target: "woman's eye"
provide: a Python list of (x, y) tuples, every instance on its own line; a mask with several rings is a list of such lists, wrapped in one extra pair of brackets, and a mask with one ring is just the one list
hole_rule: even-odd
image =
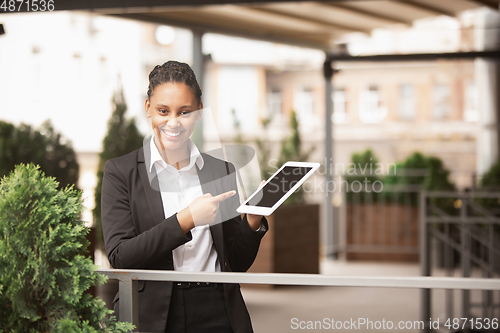
[(161, 114), (165, 114), (168, 113), (168, 110), (163, 109), (159, 109), (159, 111)]
[(181, 112), (181, 114), (180, 115), (185, 118), (189, 117), (191, 114), (191, 112)]

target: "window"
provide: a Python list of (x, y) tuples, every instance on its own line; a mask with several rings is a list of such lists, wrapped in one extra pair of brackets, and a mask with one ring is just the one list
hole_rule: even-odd
[(314, 121), (313, 110), (314, 110), (314, 106), (312, 89), (308, 88), (301, 88), (298, 92), (295, 97), (294, 103), (294, 107), (297, 114), (298, 119), (305, 124), (308, 124)]
[(346, 97), (346, 93), (345, 89), (336, 89), (332, 94), (333, 109), (332, 120), (333, 122), (338, 123), (342, 123), (347, 121), (346, 107), (347, 105)]
[(282, 112), (282, 98), (280, 89), (276, 88), (273, 88), (268, 94), (268, 103), (269, 115), (272, 116), (276, 116), (281, 114)]
[(465, 98), (464, 113), (463, 118), (464, 116), (464, 121), (471, 122), (475, 122), (479, 120), (478, 101), (478, 93), (474, 81), (468, 80), (465, 85)]
[(450, 87), (447, 85), (435, 85), (433, 92), (433, 103), (434, 101), (433, 110), (433, 119), (445, 119), (450, 115), (451, 109), (450, 95), (451, 95)]
[(313, 114), (313, 98), (312, 89), (308, 88), (302, 88), (299, 92), (297, 96), (297, 101), (296, 103), (297, 107), (297, 111), (305, 116), (309, 116)]
[(371, 123), (375, 123), (379, 122), (383, 120), (387, 114), (387, 107), (383, 106), (380, 95), (379, 87), (375, 86), (371, 86), (360, 94), (360, 119), (364, 122)]
[(415, 104), (414, 89), (413, 85), (407, 84), (403, 84), (400, 88), (400, 115), (401, 119), (405, 119), (410, 120), (415, 118)]

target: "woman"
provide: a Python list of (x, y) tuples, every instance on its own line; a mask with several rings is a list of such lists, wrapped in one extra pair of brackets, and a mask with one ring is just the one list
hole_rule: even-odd
[[(222, 271), (246, 271), (252, 264), (258, 251), (260, 241), (268, 227), (266, 219), (257, 215), (246, 215), (242, 217), (235, 211), (239, 204), (234, 165), (201, 153), (189, 138), (202, 112), (201, 91), (191, 68), (186, 64), (170, 61), (153, 69), (149, 76), (148, 96), (145, 102), (146, 115), (151, 119), (154, 137), (141, 148), (129, 154), (106, 162), (102, 188), (102, 221), (107, 255), (113, 268), (128, 269), (146, 269), (213, 272)], [(148, 281), (139, 281), (139, 332), (252, 332), (250, 318), (237, 284), (225, 284)], [(119, 303), (118, 294), (114, 301), (116, 311)]]

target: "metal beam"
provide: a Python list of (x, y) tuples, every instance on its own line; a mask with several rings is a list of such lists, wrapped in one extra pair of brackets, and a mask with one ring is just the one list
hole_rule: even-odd
[[(146, 8), (150, 11), (154, 11), (159, 9), (171, 7), (187, 7), (185, 6), (195, 7), (211, 5), (238, 4), (259, 3), (267, 3), (271, 2), (275, 3), (294, 2), (314, 2), (311, 0), (233, 0), (228, 1), (222, 0), (170, 0), (168, 1), (162, 0), (81, 0), (66, 0), (62, 1), (54, 1), (54, 11), (67, 10), (86, 10), (95, 11), (115, 9), (122, 13), (125, 8), (125, 12), (134, 12), (134, 9), (139, 9)], [(21, 6), (20, 10), (12, 12), (0, 10), (0, 13), (4, 13), (27, 12), (27, 6)], [(359, 1), (357, 0), (332, 0), (341, 2), (350, 1)]]
[[(202, 43), (203, 35), (203, 31), (196, 30), (192, 30), (192, 67), (199, 85), (203, 92), (204, 72), (204, 58), (202, 50), (203, 48)], [(202, 117), (197, 125), (197, 130), (192, 137), (194, 142), (200, 151), (204, 151), (203, 118)]]
[(321, 28), (330, 28), (343, 30), (349, 32), (354, 32), (358, 31), (361, 32), (370, 33), (371, 31), (370, 29), (366, 29), (352, 26), (343, 25), (316, 19), (314, 18), (309, 18), (304, 16), (282, 11), (277, 9), (260, 7), (245, 7), (247, 8), (259, 11), (266, 13), (277, 15), (282, 17), (294, 19), (302, 21), (311, 24), (317, 24)]
[(318, 3), (318, 5), (345, 10), (350, 12), (355, 15), (367, 17), (373, 19), (381, 20), (386, 22), (390, 24), (398, 24), (413, 25), (413, 20), (407, 20), (399, 18), (392, 17), (375, 13), (369, 11), (351, 7), (342, 3), (338, 3), (333, 4), (329, 3)]
[[(428, 224), (426, 223), (427, 213), (427, 198), (425, 192), (421, 191), (419, 197), (419, 209), (420, 231), (419, 237), (420, 253), (419, 257), (421, 272), (421, 276), (431, 276), (430, 248), (429, 237), (430, 239)], [(431, 289), (427, 288), (421, 290), (421, 320), (427, 324), (430, 317), (431, 313)], [(429, 333), (430, 329), (429, 325), (425, 324), (423, 331), (425, 333)]]
[(500, 4), (498, 2), (494, 2), (486, 0), (469, 0), (476, 3), (482, 6), (484, 6), (488, 7), (497, 11), (499, 11), (499, 6)]
[(456, 13), (445, 10), (444, 9), (429, 5), (425, 3), (409, 0), (401, 0), (398, 2), (409, 7), (412, 7), (416, 9), (423, 10), (435, 15), (443, 15), (453, 17), (457, 16), (456, 15)]
[(445, 53), (433, 53), (411, 54), (398, 54), (378, 55), (360, 56), (338, 55), (331, 54), (327, 56), (327, 61), (356, 62), (386, 62), (409, 61), (427, 61), (445, 59), (451, 60), (485, 58), (500, 58), (500, 51), (479, 51), (477, 52), (467, 52)]
[(394, 288), (413, 288), (418, 289), (422, 288), (443, 289), (488, 290), (500, 290), (500, 278), (469, 278), (447, 277), (399, 277), (334, 276), (311, 274), (260, 273), (217, 272), (213, 273), (203, 272), (187, 272), (167, 270), (133, 270), (113, 269), (105, 270), (101, 269), (96, 272), (106, 275), (110, 278), (124, 280), (128, 279), (135, 280), (162, 281), (206, 282), (223, 283), (263, 284), (282, 285), (336, 286), (341, 287), (371, 287)]
[(331, 45), (319, 42), (314, 42), (310, 40), (300, 38), (300, 36), (290, 37), (286, 37), (275, 35), (269, 35), (271, 34), (264, 35), (254, 32), (236, 28), (232, 28), (216, 27), (198, 22), (196, 23), (187, 22), (173, 18), (165, 18), (144, 14), (122, 14), (116, 15), (113, 14), (109, 16), (121, 18), (130, 19), (161, 24), (195, 30), (199, 30), (207, 32), (223, 34), (230, 36), (241, 37), (256, 40), (273, 42), (297, 46), (322, 50), (327, 51), (331, 51)]
[(324, 237), (326, 252), (326, 257), (333, 257), (335, 249), (334, 234), (334, 214), (332, 202), (333, 196), (328, 185), (333, 183), (333, 179), (334, 175), (332, 173), (334, 164), (333, 157), (333, 140), (332, 131), (333, 127), (332, 122), (332, 115), (334, 111), (332, 98), (331, 98), (333, 91), (332, 79), (335, 71), (331, 62), (325, 61), (323, 69), (323, 74), (325, 82), (325, 146), (325, 184), (327, 184), (326, 188), (324, 206), (324, 218), (325, 222)]

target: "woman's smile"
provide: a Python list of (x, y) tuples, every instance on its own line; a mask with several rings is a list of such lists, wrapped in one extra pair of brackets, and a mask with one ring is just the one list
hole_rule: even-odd
[(167, 139), (172, 140), (180, 139), (179, 138), (180, 134), (184, 132), (184, 130), (180, 131), (173, 131), (166, 129), (162, 129), (162, 131), (165, 135)]

